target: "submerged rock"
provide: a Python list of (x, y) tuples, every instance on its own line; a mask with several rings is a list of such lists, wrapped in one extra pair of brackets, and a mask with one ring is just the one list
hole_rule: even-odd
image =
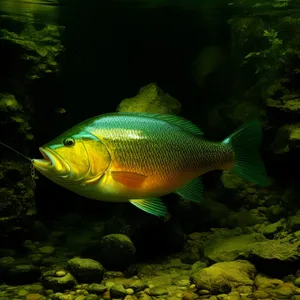
[(157, 113), (174, 114), (176, 115), (180, 113), (181, 109), (181, 105), (178, 100), (166, 93), (161, 90), (156, 83), (150, 83), (140, 89), (137, 95), (131, 98), (124, 99), (117, 108), (117, 112), (142, 112)]
[(296, 124), (288, 124), (284, 125), (277, 130), (276, 136), (271, 146), (272, 149), (275, 154), (281, 154), (288, 153), (291, 149), (300, 147), (300, 124), (298, 123)]
[(282, 276), (290, 274), (296, 272), (300, 262), (300, 242), (294, 243), (289, 242), (289, 238), (282, 240), (269, 240), (252, 244), (249, 259), (252, 262), (263, 272), (271, 276)]
[(103, 280), (104, 270), (103, 266), (98, 262), (94, 260), (85, 258), (73, 258), (67, 262), (67, 268), (75, 277), (79, 282), (88, 283), (95, 283), (93, 282), (99, 283)]
[(18, 265), (13, 267), (8, 270), (5, 276), (5, 281), (9, 284), (27, 284), (37, 282), (41, 274), (40, 268), (37, 267), (32, 265)]
[(53, 290), (55, 292), (62, 292), (66, 290), (74, 288), (76, 284), (76, 279), (69, 273), (68, 273), (63, 276), (57, 276), (57, 272), (58, 271), (55, 270), (51, 271), (44, 272), (41, 278), (42, 283), (45, 288)]
[(106, 266), (117, 268), (121, 268), (128, 267), (134, 260), (136, 250), (134, 245), (129, 237), (123, 234), (110, 234), (103, 237), (100, 242), (100, 249), (99, 247), (101, 262)]
[(207, 268), (202, 269), (198, 272), (192, 275), (192, 281), (195, 283), (198, 290), (207, 290), (214, 294), (218, 294), (229, 293), (231, 289), (242, 285), (245, 286), (253, 286), (256, 271), (255, 266), (249, 262), (244, 260), (238, 260), (233, 262), (227, 262), (217, 263)]

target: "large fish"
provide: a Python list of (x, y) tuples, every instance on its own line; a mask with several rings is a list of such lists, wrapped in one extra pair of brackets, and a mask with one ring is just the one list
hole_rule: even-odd
[(203, 133), (193, 123), (177, 116), (146, 113), (119, 112), (106, 114), (91, 118), (75, 126), (45, 145), (39, 148), (44, 158), (32, 160), (35, 168), (45, 176), (56, 183), (85, 197), (106, 201), (121, 202), (128, 201), (142, 210), (157, 216), (167, 216), (167, 209), (159, 197), (171, 193), (175, 193), (187, 200), (198, 202), (202, 201), (202, 193), (203, 187), (199, 176), (212, 170), (228, 170), (249, 181), (264, 186), (269, 183), (264, 166), (259, 155), (259, 148), (262, 136), (261, 126), (257, 120), (248, 123), (221, 142), (210, 141), (204, 138)]

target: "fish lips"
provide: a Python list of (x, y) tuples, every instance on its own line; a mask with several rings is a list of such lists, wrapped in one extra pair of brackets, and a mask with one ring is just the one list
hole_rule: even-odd
[(36, 169), (43, 172), (54, 172), (61, 176), (65, 176), (69, 174), (71, 170), (70, 166), (68, 165), (62, 157), (48, 147), (44, 148), (45, 147), (40, 147), (39, 150), (41, 153), (43, 157), (43, 159), (33, 159), (33, 164)]

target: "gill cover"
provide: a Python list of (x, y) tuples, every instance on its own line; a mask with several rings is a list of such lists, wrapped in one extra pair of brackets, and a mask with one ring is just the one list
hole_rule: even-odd
[(59, 144), (56, 139), (47, 145), (51, 150), (55, 151), (57, 155), (61, 157), (68, 165), (70, 170), (68, 178), (74, 181), (83, 181), (88, 184), (91, 184), (99, 180), (109, 166), (111, 159), (106, 147), (97, 137), (87, 132), (81, 132), (81, 133), (61, 139)]

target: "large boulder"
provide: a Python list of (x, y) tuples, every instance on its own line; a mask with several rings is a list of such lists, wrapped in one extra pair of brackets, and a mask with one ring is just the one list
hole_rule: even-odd
[(120, 269), (128, 267), (134, 260), (136, 249), (134, 245), (129, 237), (123, 234), (110, 234), (105, 236), (100, 240), (99, 255), (104, 266), (111, 268)]
[(156, 83), (150, 83), (140, 89), (137, 95), (131, 98), (126, 98), (118, 105), (117, 110), (119, 112), (146, 112), (153, 113), (174, 114), (176, 115), (180, 113), (181, 109), (181, 105), (179, 101), (173, 97), (168, 94), (163, 92)]
[(192, 280), (196, 285), (197, 289), (210, 291), (210, 293), (215, 294), (226, 294), (230, 292), (232, 288), (235, 288), (242, 285), (245, 286), (253, 286), (256, 271), (255, 266), (249, 262), (244, 260), (238, 260), (233, 262), (227, 262), (217, 263), (207, 268), (200, 269), (199, 271), (192, 274)]
[(74, 275), (78, 282), (89, 283), (99, 283), (103, 280), (104, 270), (103, 266), (97, 261), (90, 259), (77, 257), (72, 259), (67, 262), (67, 270), (73, 275)]
[(73, 288), (76, 284), (77, 283), (75, 278), (71, 274), (66, 272), (62, 270), (57, 272), (56, 270), (49, 270), (51, 271), (47, 271), (42, 274), (41, 281), (45, 289), (50, 289), (54, 291), (55, 292), (64, 292), (65, 290), (69, 290)]

